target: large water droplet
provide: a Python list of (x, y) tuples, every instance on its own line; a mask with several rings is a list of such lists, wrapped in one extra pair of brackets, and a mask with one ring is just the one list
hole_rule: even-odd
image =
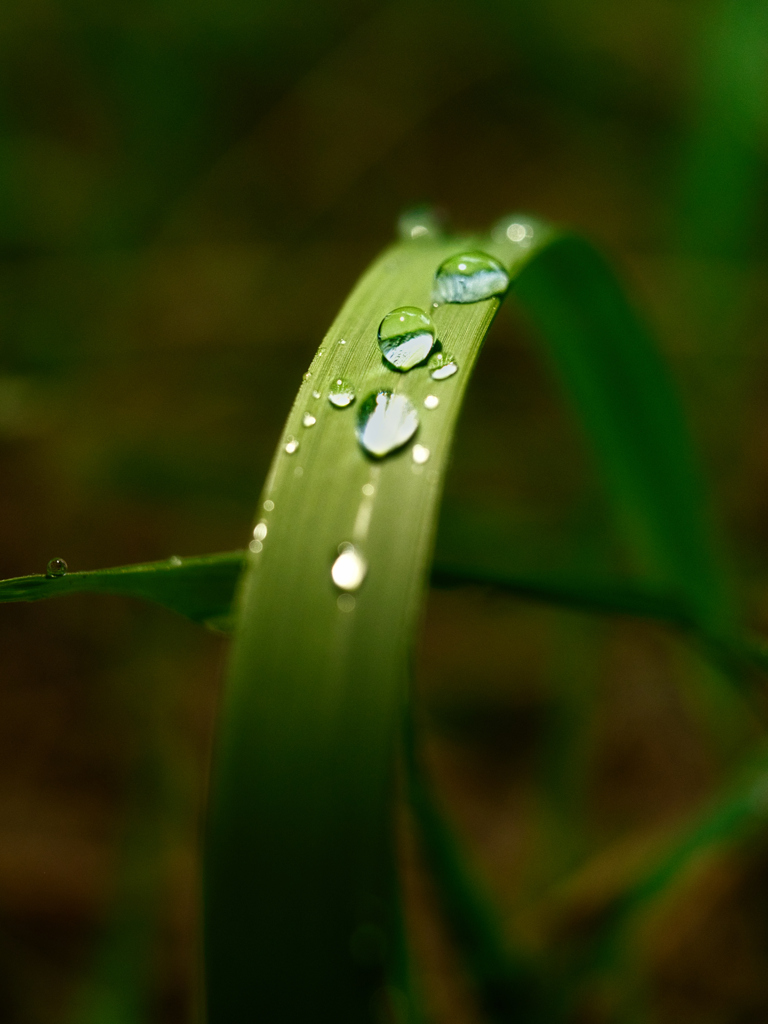
[(328, 399), (331, 404), (337, 408), (343, 408), (349, 406), (356, 398), (352, 384), (348, 380), (341, 378), (337, 378), (332, 384), (329, 390)]
[(419, 425), (419, 418), (415, 407), (406, 396), (386, 390), (382, 390), (368, 396), (359, 408), (357, 422), (357, 436), (361, 445), (370, 455), (380, 458), (398, 449), (412, 437)]
[(419, 206), (404, 212), (399, 218), (397, 226), (399, 237), (404, 240), (423, 238), (440, 238), (444, 233), (444, 217), (440, 211), (428, 206)]
[(509, 285), (509, 276), (499, 262), (486, 254), (478, 251), (473, 251), (450, 257), (441, 264), (437, 271), (434, 284), (433, 295), (436, 300), (447, 303), (471, 303), (486, 299), (506, 291)]
[(435, 380), (443, 380), (455, 374), (458, 370), (458, 365), (453, 357), (443, 352), (437, 352), (433, 356), (429, 363), (430, 377)]
[(426, 359), (434, 344), (434, 328), (428, 315), (417, 307), (399, 307), (385, 316), (378, 329), (378, 342), (384, 358), (390, 367), (403, 372), (411, 369)]
[(331, 570), (331, 576), (334, 583), (340, 590), (347, 592), (356, 591), (361, 585), (367, 573), (367, 563), (357, 548), (349, 543), (344, 543), (339, 547), (340, 552), (333, 564)]
[(46, 575), (50, 577), (58, 577), (66, 575), (68, 568), (66, 561), (61, 558), (52, 558), (47, 565)]

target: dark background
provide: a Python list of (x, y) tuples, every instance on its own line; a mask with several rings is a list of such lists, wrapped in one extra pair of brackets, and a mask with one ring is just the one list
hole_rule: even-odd
[[(506, 0), (380, 4), (338, 0), (199, 0), (121, 3), (7, 0), (0, 16), (0, 577), (40, 572), (54, 555), (79, 570), (242, 547), (271, 454), (300, 377), (343, 298), (370, 259), (393, 238), (399, 212), (425, 200), (445, 209), (458, 230), (485, 229), (507, 211), (522, 210), (578, 228), (606, 250), (652, 325), (677, 377), (712, 490), (713, 505), (749, 623), (768, 628), (768, 456), (765, 163), (768, 134), (768, 15), (756, 0)], [(118, 599), (77, 596), (64, 601), (0, 608), (0, 1020), (9, 1024), (185, 1024), (196, 1019), (198, 842), (206, 760), (227, 642), (165, 611)], [(539, 954), (573, 941), (657, 837), (710, 793), (754, 736), (754, 724), (719, 705), (711, 671), (677, 637), (657, 626), (567, 614), (471, 590), (431, 594), (418, 659), (418, 679), (434, 776), (480, 873), (498, 897), (511, 938)], [(503, 521), (525, 569), (610, 564), (619, 541), (577, 419), (562, 402), (536, 342), (512, 310), (501, 313), (470, 392), (447, 488), (448, 507)], [(763, 846), (755, 841), (700, 863), (643, 925), (627, 975), (585, 996), (579, 1021), (753, 1022), (768, 1020), (768, 891)], [(441, 927), (430, 887), (406, 836), (404, 858), (411, 923), (430, 1008), (437, 1024), (477, 1020), (470, 990)]]

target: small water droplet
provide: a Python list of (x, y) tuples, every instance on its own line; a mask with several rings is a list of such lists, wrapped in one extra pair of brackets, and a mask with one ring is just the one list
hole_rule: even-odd
[(331, 404), (337, 408), (343, 408), (348, 406), (355, 401), (355, 395), (353, 387), (348, 380), (341, 378), (337, 378), (332, 384), (329, 390), (328, 399)]
[(294, 436), (289, 436), (286, 440), (284, 447), (285, 452), (289, 454), (293, 454), (298, 450), (299, 446), (299, 442)]
[(317, 356), (318, 358), (323, 356), (324, 354), (324, 350), (320, 349), (317, 353)]
[(388, 314), (382, 320), (378, 330), (378, 343), (386, 362), (391, 368), (403, 372), (410, 370), (427, 358), (434, 344), (435, 333), (431, 320), (424, 311), (416, 307), (399, 307)]
[(49, 577), (58, 577), (66, 575), (68, 568), (66, 561), (61, 558), (52, 558), (47, 565), (46, 575)]
[(314, 399), (318, 399), (321, 397), (321, 393), (317, 390), (313, 390), (312, 392), (312, 396)]
[(429, 410), (433, 410), (437, 408), (439, 404), (439, 398), (434, 395), (427, 395), (424, 400), (424, 406)]
[(178, 567), (182, 565), (182, 560), (179, 556), (175, 555), (169, 557), (168, 561), (170, 565), (174, 567)]
[(364, 495), (369, 497), (374, 495), (375, 491), (374, 485), (370, 483), (367, 483), (362, 486), (362, 492)]
[(310, 371), (306, 371), (308, 372), (305, 372), (302, 378), (304, 382), (308, 381), (311, 377), (312, 375)]
[(350, 594), (345, 593), (337, 596), (337, 606), (339, 610), (345, 613), (349, 613), (353, 611), (356, 605), (356, 600), (354, 596)]
[(342, 338), (342, 339), (339, 340), (339, 345), (344, 345), (346, 344), (346, 340)]
[(445, 218), (441, 212), (429, 206), (423, 205), (406, 211), (399, 217), (397, 228), (399, 237), (403, 240), (439, 238), (445, 234), (444, 222)]
[(303, 416), (302, 422), (303, 426), (307, 428), (311, 427), (316, 424), (317, 421), (315, 416), (308, 412)]
[(380, 458), (400, 448), (413, 436), (419, 425), (418, 413), (412, 403), (406, 396), (386, 390), (382, 390), (368, 396), (360, 406), (357, 419), (357, 436), (360, 444), (370, 455)]
[(259, 553), (262, 551), (263, 547), (262, 541), (258, 539), (253, 539), (249, 544), (249, 548), (251, 552), (255, 553)]
[(263, 504), (264, 510), (269, 512), (274, 510), (275, 505), (273, 501), (267, 498)]
[(536, 232), (535, 223), (525, 216), (516, 214), (503, 217), (494, 227), (491, 233), (494, 240), (499, 243), (507, 243), (511, 242), (525, 250), (530, 246)]
[(412, 449), (412, 457), (415, 464), (422, 465), (427, 462), (430, 456), (430, 450), (426, 447), (420, 444), (415, 444)]
[(453, 357), (442, 352), (437, 352), (432, 358), (429, 363), (430, 377), (435, 380), (443, 380), (455, 374), (458, 370), (458, 365)]
[(253, 538), (256, 540), (263, 541), (267, 535), (268, 529), (267, 522), (261, 521), (253, 528)]
[(358, 550), (353, 544), (346, 543), (340, 546), (341, 552), (333, 563), (331, 570), (331, 576), (334, 583), (339, 589), (347, 592), (356, 591), (364, 581), (367, 571), (367, 563)]
[(437, 271), (434, 284), (434, 298), (440, 301), (450, 303), (471, 303), (486, 299), (506, 291), (509, 285), (509, 276), (499, 262), (486, 254), (477, 250), (448, 258), (440, 266)]

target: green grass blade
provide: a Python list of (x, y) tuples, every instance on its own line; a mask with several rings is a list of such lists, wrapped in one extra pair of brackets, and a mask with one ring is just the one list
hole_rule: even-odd
[[(267, 1021), (368, 1021), (371, 998), (384, 982), (396, 930), (392, 800), (394, 755), (405, 701), (408, 658), (428, 571), (438, 502), (451, 436), (471, 369), (498, 306), (497, 299), (433, 310), (439, 340), (459, 363), (459, 374), (435, 383), (424, 367), (399, 376), (384, 367), (376, 341), (377, 324), (391, 309), (406, 305), (430, 309), (433, 274), (442, 259), (478, 244), (426, 239), (400, 244), (384, 254), (362, 278), (329, 331), (297, 396), (258, 508), (268, 530), (262, 551), (252, 557), (245, 576), (230, 675), (225, 697), (212, 784), (205, 876), (207, 986), (210, 1024), (222, 1024), (258, 1012)], [(411, 397), (422, 421), (416, 440), (431, 451), (427, 465), (415, 465), (408, 449), (377, 463), (367, 459), (354, 438), (355, 407), (337, 411), (326, 402), (327, 387), (339, 376), (351, 380), (360, 401), (382, 386)], [(351, 610), (340, 609), (329, 571), (341, 542), (355, 542), (368, 562), (368, 574)], [(422, 402), (430, 392), (440, 397), (439, 408), (427, 412)], [(284, 449), (289, 435), (300, 440), (292, 455)], [(318, 420), (310, 429), (301, 425), (307, 411)]]
[(174, 557), (168, 560), (100, 570), (68, 573), (62, 576), (30, 575), (0, 581), (0, 602), (34, 601), (53, 597), (86, 592), (141, 598), (164, 606), (186, 616), (196, 622), (223, 623), (230, 614), (235, 588), (244, 563), (244, 552), (237, 551), (182, 559)]
[(731, 599), (716, 555), (717, 550), (707, 515), (704, 491), (677, 397), (662, 359), (603, 258), (586, 242), (576, 237), (559, 238), (522, 272), (516, 287), (517, 297), (545, 338), (554, 366), (590, 437), (606, 481), (646, 569), (659, 583), (682, 595), (695, 617), (710, 623), (731, 618)]

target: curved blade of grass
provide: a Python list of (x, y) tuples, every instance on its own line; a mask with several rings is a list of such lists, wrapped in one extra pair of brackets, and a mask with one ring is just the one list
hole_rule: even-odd
[(92, 571), (70, 572), (63, 576), (30, 575), (0, 581), (0, 602), (33, 601), (76, 593), (92, 592), (139, 598), (153, 602), (178, 612), (197, 622), (215, 624), (225, 621), (230, 614), (236, 585), (244, 563), (244, 552), (237, 551), (180, 559), (175, 557), (162, 561)]
[(650, 576), (685, 599), (691, 614), (708, 625), (730, 623), (733, 614), (730, 593), (719, 562), (703, 486), (677, 397), (662, 359), (603, 258), (584, 240), (571, 236), (559, 238), (524, 269), (517, 283), (516, 296), (545, 338), (553, 364), (592, 441), (605, 480)]
[[(397, 928), (392, 821), (393, 767), (406, 692), (407, 662), (427, 576), (442, 476), (461, 399), (484, 336), (498, 308), (498, 299), (433, 310), (439, 340), (456, 358), (461, 371), (444, 382), (434, 383), (425, 367), (400, 375), (385, 368), (376, 341), (377, 324), (391, 309), (405, 305), (430, 308), (433, 275), (441, 260), (478, 242), (421, 239), (396, 246), (379, 258), (354, 289), (316, 354), (289, 418), (259, 506), (268, 533), (261, 552), (250, 557), (240, 597), (237, 629), (214, 766), (205, 868), (206, 956), (210, 1024), (223, 1024), (258, 1012), (267, 1021), (362, 1021), (370, 1019), (371, 999), (383, 985)], [(418, 441), (432, 452), (427, 465), (415, 465), (408, 449), (376, 463), (367, 458), (354, 437), (355, 408), (336, 410), (324, 399), (330, 383), (341, 376), (352, 381), (359, 401), (382, 386), (410, 397), (421, 414)], [(329, 570), (342, 542), (354, 542), (368, 562), (368, 576), (353, 601), (339, 606)], [(440, 396), (439, 408), (426, 412), (423, 398), (432, 391)], [(289, 435), (300, 440), (297, 452), (284, 450)], [(301, 425), (306, 411), (318, 420), (310, 429)]]

